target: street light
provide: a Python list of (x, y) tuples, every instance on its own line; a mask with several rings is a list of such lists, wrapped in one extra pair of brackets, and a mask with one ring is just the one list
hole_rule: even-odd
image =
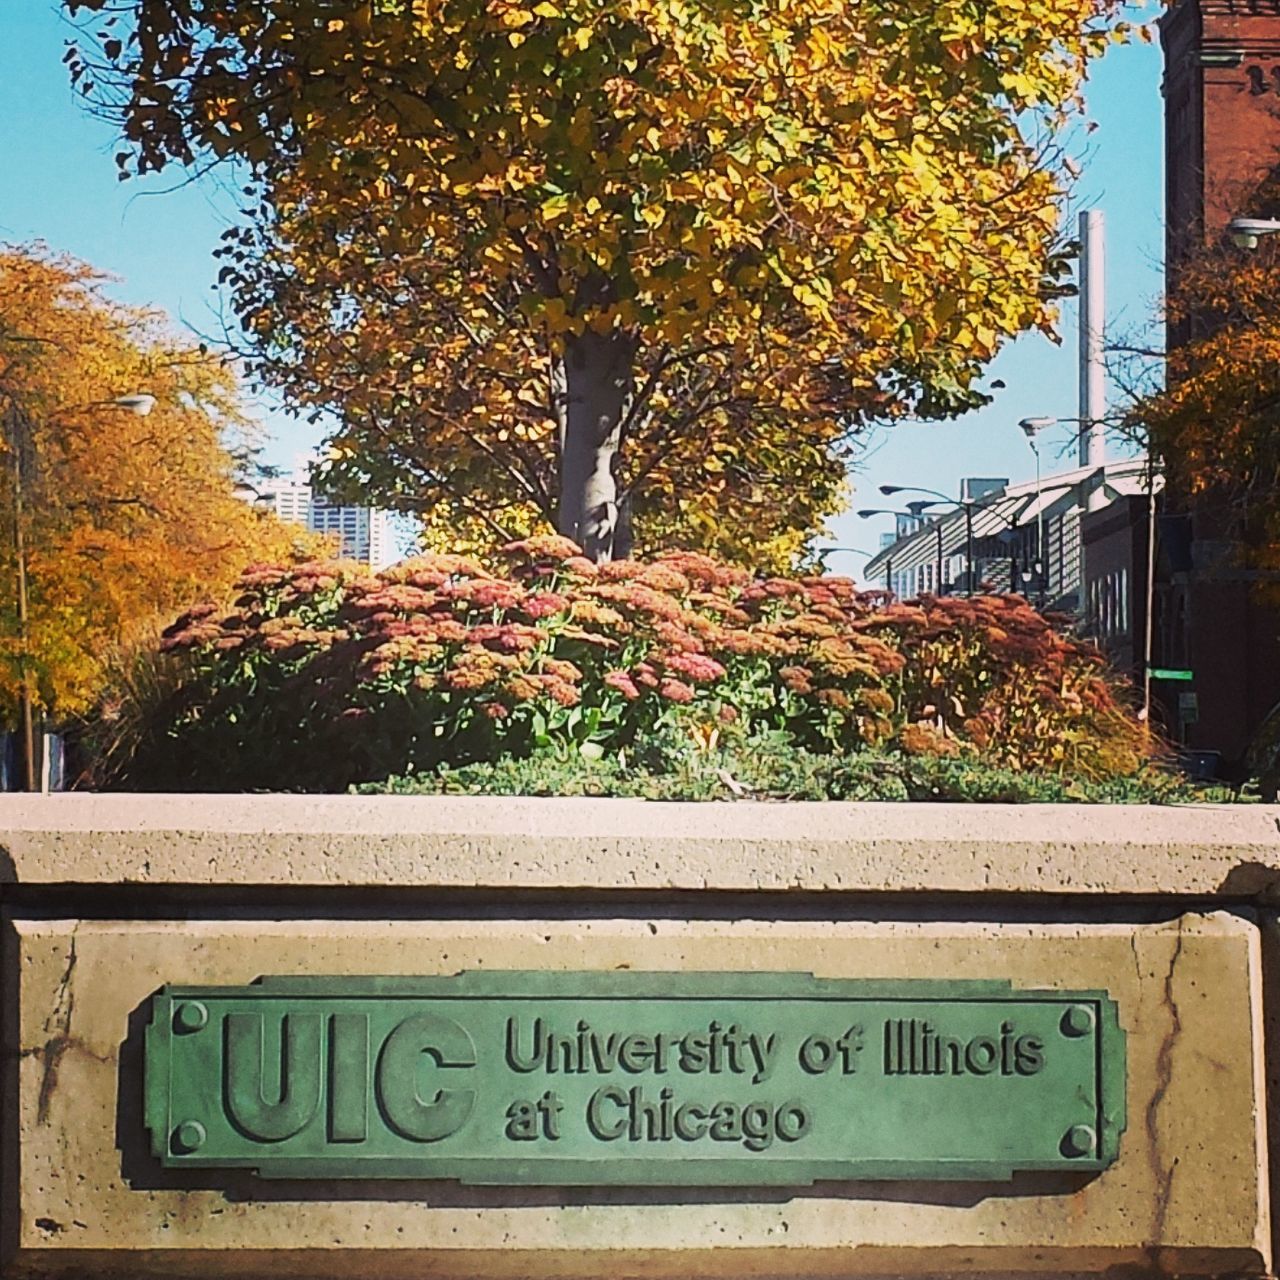
[(1057, 424), (1059, 419), (1048, 417), (1032, 417), (1021, 420), (1019, 425), (1026, 437), (1035, 457), (1036, 471), (1037, 535), (1037, 548), (1039, 585), (1039, 605), (1043, 609), (1045, 600), (1048, 572), (1048, 560), (1045, 542), (1041, 476), (1041, 458), (1036, 436), (1040, 431)]
[[(936, 500), (916, 500), (906, 504), (907, 511), (873, 508), (860, 509), (856, 514), (860, 518), (867, 518), (877, 515), (887, 514), (897, 516), (908, 515), (916, 519), (921, 517), (926, 508), (938, 505)], [(941, 518), (936, 523), (936, 559), (937, 585), (938, 593), (942, 594), (943, 564), (943, 532)], [(944, 498), (943, 501), (951, 501)]]
[(1280, 220), (1238, 217), (1230, 220), (1227, 230), (1231, 239), (1236, 246), (1243, 249), (1252, 249), (1256, 248), (1262, 236), (1280, 233)]
[[(834, 553), (849, 553), (859, 555), (872, 560), (881, 553), (860, 548), (847, 546), (830, 546), (816, 549), (816, 553), (824, 572), (826, 571), (825, 556)], [(892, 596), (892, 557), (886, 560), (886, 590)]]
[(156, 404), (156, 398), (152, 394), (139, 392), (124, 395), (102, 403), (106, 406), (112, 406), (121, 408), (137, 416), (148, 416)]
[(961, 508), (965, 511), (966, 538), (966, 594), (971, 597), (973, 593), (974, 565), (973, 524), (973, 509), (976, 504), (973, 499), (955, 500), (939, 491), (924, 487), (885, 484), (878, 487), (879, 491), (887, 496), (903, 492), (917, 492), (931, 495), (955, 507)]
[[(23, 743), (25, 784), (28, 792), (36, 791), (34, 698), (31, 681), (27, 558), (24, 525), (24, 490), (23, 459), (29, 423), (19, 411), (16, 400), (10, 397), (9, 428), (13, 492), (12, 501), (17, 587), (20, 695)], [(155, 397), (147, 393), (136, 392), (83, 406), (83, 408), (115, 407), (140, 416), (148, 415), (156, 404)]]
[[(1040, 432), (1058, 425), (1074, 424), (1081, 427), (1093, 426), (1093, 420), (1069, 417), (1041, 416), (1024, 418), (1018, 424), (1027, 438), (1036, 460), (1037, 526), (1038, 552), (1041, 576), (1041, 606), (1044, 602), (1045, 589), (1048, 583), (1048, 550), (1045, 544), (1041, 486), (1041, 457), (1036, 438)], [(1094, 499), (1090, 496), (1088, 504), (1090, 511), (1094, 509)], [(1093, 493), (1100, 494), (1105, 490), (1100, 485)]]

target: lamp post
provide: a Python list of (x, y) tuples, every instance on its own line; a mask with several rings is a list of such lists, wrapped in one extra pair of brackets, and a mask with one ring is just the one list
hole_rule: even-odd
[[(994, 517), (1002, 523), (1004, 528), (997, 536), (1002, 543), (1011, 542), (1017, 535), (1017, 524), (990, 503), (971, 500), (962, 503), (945, 497), (941, 500), (955, 507), (965, 507), (967, 531), (971, 539), (974, 510), (980, 510)], [(855, 513), (862, 518), (882, 514), (918, 516), (925, 506), (940, 505), (937, 501), (923, 503), (909, 502), (907, 512), (885, 509), (864, 509)], [(1015, 549), (1010, 555), (1009, 591), (1015, 591), (1022, 576)], [(973, 594), (973, 581), (975, 560), (970, 558), (969, 595)], [(882, 486), (882, 491), (888, 490), (901, 491), (910, 488), (906, 486)], [(937, 528), (939, 550), (942, 543), (942, 530), (940, 522)], [(971, 555), (973, 545), (971, 541), (970, 546)]]
[[(816, 553), (825, 573), (826, 568), (824, 556), (833, 553), (843, 553), (860, 555), (870, 560), (875, 558), (879, 553), (860, 548), (847, 546), (831, 546), (817, 549)], [(886, 591), (892, 596), (892, 557), (886, 559)]]
[(1238, 248), (1253, 249), (1257, 247), (1260, 237), (1280, 233), (1280, 220), (1255, 218), (1238, 217), (1230, 220), (1227, 230), (1232, 241)]
[[(916, 500), (906, 504), (906, 510), (871, 508), (861, 509), (855, 514), (862, 519), (885, 514), (897, 516), (907, 515), (919, 520), (926, 508), (938, 505), (936, 500)], [(936, 569), (937, 579), (936, 583), (938, 594), (942, 594), (943, 560), (943, 536), (942, 523), (940, 519), (936, 523)], [(944, 498), (943, 501), (951, 501)]]
[[(1049, 416), (1023, 418), (1018, 425), (1026, 437), (1036, 459), (1036, 480), (1039, 554), (1042, 562), (1042, 593), (1048, 579), (1048, 559), (1047, 548), (1044, 544), (1044, 523), (1041, 505), (1041, 485), (1040, 454), (1036, 438), (1041, 431), (1060, 425), (1076, 425), (1082, 428), (1098, 426), (1103, 419), (1089, 420), (1081, 418)], [(1087, 499), (1088, 510), (1095, 510), (1094, 497)], [(1100, 485), (1093, 493), (1104, 493), (1104, 486)]]
[(1048, 564), (1047, 549), (1045, 545), (1041, 474), (1041, 458), (1037, 437), (1040, 431), (1056, 424), (1060, 419), (1045, 417), (1023, 419), (1019, 424), (1026, 437), (1035, 457), (1036, 476), (1037, 531), (1038, 589), (1039, 607), (1043, 609), (1045, 598), (1048, 574)]
[(916, 492), (930, 495), (951, 505), (963, 509), (965, 514), (966, 566), (966, 594), (971, 597), (973, 593), (974, 565), (973, 522), (973, 509), (976, 504), (972, 499), (955, 500), (940, 492), (925, 487), (885, 484), (878, 487), (883, 495), (889, 496), (902, 492)]
[[(29, 445), (29, 423), (13, 398), (9, 396), (8, 428), (12, 477), (12, 512), (14, 524), (14, 546), (16, 567), (19, 677), (25, 789), (33, 793), (37, 788), (36, 769), (34, 696), (30, 658), (29, 591), (25, 530), (24, 455)], [(113, 399), (86, 405), (81, 408), (116, 407), (143, 417), (150, 414), (156, 399), (148, 393), (131, 393)]]

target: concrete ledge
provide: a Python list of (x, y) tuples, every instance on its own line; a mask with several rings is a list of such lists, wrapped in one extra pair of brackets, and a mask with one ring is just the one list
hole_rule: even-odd
[(1154, 895), (1264, 902), (1280, 901), (1280, 806), (1104, 806), (794, 803), (657, 803), (632, 800), (416, 797), (71, 794), (51, 797), (0, 796), (0, 897), (12, 886), (392, 887), (583, 890), (825, 891), (884, 894)]

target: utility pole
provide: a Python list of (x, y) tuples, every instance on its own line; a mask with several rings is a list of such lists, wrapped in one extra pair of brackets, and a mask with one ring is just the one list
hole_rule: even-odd
[(1143, 653), (1143, 697), (1142, 708), (1144, 732), (1149, 742), (1151, 735), (1151, 675), (1153, 652), (1153, 633), (1156, 557), (1156, 531), (1155, 465), (1151, 441), (1147, 442), (1147, 523)]
[(11, 403), (9, 415), (12, 462), (12, 506), (17, 587), (20, 694), (25, 784), (27, 792), (36, 791), (36, 771), (33, 697), (30, 672), (28, 594), (23, 481), (23, 455), (22, 420), (16, 406)]

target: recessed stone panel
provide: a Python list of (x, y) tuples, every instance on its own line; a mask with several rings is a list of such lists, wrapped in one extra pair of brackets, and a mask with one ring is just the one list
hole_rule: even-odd
[[(17, 1160), (10, 1159), (1, 1207), (17, 1274), (458, 1277), (870, 1276), (884, 1274), (1094, 1273), (1119, 1266), (1195, 1274), (1266, 1273), (1270, 1266), (1259, 1078), (1261, 1078), (1258, 935), (1252, 922), (1223, 912), (1152, 925), (673, 921), (667, 920), (15, 922), (12, 954), (17, 981)], [(855, 1051), (842, 1025), (830, 1039), (830, 1070), (844, 1071), (852, 1110), (876, 1091), (907, 1083), (926, 1114), (930, 1104), (962, 1111), (975, 1088), (1031, 1097), (1044, 1051), (1028, 1041), (1094, 1034), (1080, 1000), (1113, 1002), (1124, 1044), (1124, 1129), (1103, 1161), (1089, 1147), (1086, 1120), (1064, 1124), (1062, 1150), (997, 1169), (997, 1161), (954, 1177), (818, 1178), (803, 1185), (649, 1185), (626, 1174), (630, 1133), (613, 1134), (626, 1089), (609, 1099), (595, 1155), (609, 1161), (597, 1185), (580, 1170), (504, 1176), (506, 1186), (412, 1177), (413, 1170), (386, 1165), (392, 1176), (260, 1176), (244, 1164), (183, 1166), (184, 1145), (207, 1140), (165, 1115), (148, 1133), (144, 1033), (163, 1004), (167, 1035), (201, 1038), (210, 1027), (181, 989), (299, 990), (432, 1000), (457, 988), (445, 979), (490, 999), (519, 972), (525, 997), (572, 989), (568, 974), (588, 975), (583, 991), (643, 992), (650, 1023), (690, 991), (689, 1026), (664, 1032), (662, 1053), (724, 1053), (725, 1098), (758, 1092), (777, 1133), (736, 1144), (733, 1159), (750, 1163), (802, 1152), (808, 1133), (788, 1102), (805, 1105), (804, 1073), (828, 1062), (820, 1045), (800, 1058), (811, 1008), (823, 992), (854, 1001), (861, 991), (877, 1040)], [(225, 1051), (227, 1016), (238, 1012), (236, 1055), (254, 1065), (250, 1088), (226, 1112), (258, 1144), (285, 1147), (313, 1122), (317, 1151), (359, 1141), (389, 1117), (377, 1088), (385, 1043), (411, 1016), (387, 1021), (356, 1005), (298, 1011), (316, 1021), (287, 1030), (267, 1009), (217, 1004), (211, 996), (202, 1011), (220, 1021), (208, 1042), (213, 1059)], [(514, 1158), (527, 1144), (554, 1144), (548, 1091), (564, 1104), (559, 1125), (601, 1088), (618, 1088), (609, 1073), (561, 1088), (568, 1067), (605, 1064), (616, 1076), (626, 1026), (580, 998), (564, 1043), (547, 1041), (537, 1064), (530, 1026), (515, 1049), (530, 1114), (501, 1117)], [(389, 1131), (414, 1132), (451, 1069), (465, 1093), (465, 1054), (426, 1040), (407, 1059), (422, 1060), (414, 1086), (391, 1103)], [(976, 1003), (963, 1035), (945, 1004), (918, 1018), (890, 1002), (947, 990), (998, 1001), (1000, 992), (1030, 994), (1039, 1012), (1003, 1014)], [(654, 1075), (660, 1040), (647, 1023), (627, 1049), (628, 1087), (699, 1089), (698, 1073)], [(777, 1028), (755, 1027), (735, 1004), (777, 987)], [(929, 1116), (901, 1113), (903, 1159), (924, 1148)], [(314, 1082), (295, 1075), (300, 1096), (284, 1107), (291, 1061), (316, 1057)], [(1086, 1091), (1100, 1077), (1071, 1065), (1061, 1090)], [(334, 1077), (332, 1054), (360, 1032), (368, 1036)], [(483, 1020), (456, 1019), (487, 1053)], [(1032, 1134), (996, 1135), (1011, 1153)], [(1046, 1094), (1045, 1111), (1074, 1102)]]

